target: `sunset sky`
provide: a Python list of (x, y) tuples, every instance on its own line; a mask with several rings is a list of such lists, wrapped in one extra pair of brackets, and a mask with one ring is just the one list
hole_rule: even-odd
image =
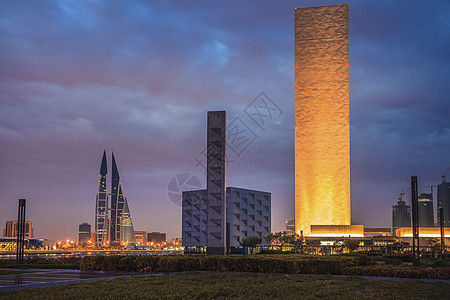
[[(36, 236), (52, 239), (77, 239), (79, 223), (88, 222), (94, 227), (95, 201), (98, 176), (103, 150), (107, 151), (109, 168), (113, 150), (131, 211), (135, 230), (167, 232), (168, 238), (181, 237), (181, 209), (168, 196), (168, 182), (179, 173), (187, 173), (199, 178), (203, 188), (207, 184), (204, 170), (196, 164), (206, 145), (206, 116), (208, 110), (226, 110), (229, 124), (237, 119), (253, 132), (255, 139), (238, 155), (230, 150), (227, 185), (272, 192), (272, 231), (283, 231), (285, 220), (294, 218), (294, 8), (349, 3), (350, 25), (350, 111), (352, 223), (373, 227), (391, 227), (391, 206), (397, 202), (397, 194), (410, 186), (410, 176), (418, 175), (420, 192), (430, 192), (427, 186), (441, 183), (441, 173), (450, 166), (450, 2), (445, 0), (421, 1), (373, 0), (359, 1), (24, 1), (0, 1), (0, 228), (4, 228), (6, 220), (16, 219), (18, 198), (27, 198), (27, 220), (32, 221)], [(262, 91), (279, 109), (261, 128), (247, 112)]]

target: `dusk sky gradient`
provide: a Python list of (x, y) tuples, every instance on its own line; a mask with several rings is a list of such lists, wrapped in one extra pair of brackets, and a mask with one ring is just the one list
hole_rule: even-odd
[[(111, 150), (115, 154), (125, 193), (129, 203), (135, 230), (167, 232), (168, 238), (181, 237), (181, 208), (170, 201), (167, 194), (168, 184), (172, 177), (183, 172), (192, 173), (206, 186), (205, 171), (194, 162), (206, 145), (206, 116), (208, 110), (227, 110), (228, 123), (238, 117), (259, 137), (239, 156), (230, 154), (226, 185), (272, 192), (272, 231), (283, 231), (285, 220), (294, 218), (294, 8), (347, 3), (340, 1), (299, 1), (0, 1), (0, 225), (2, 230), (7, 220), (16, 219), (18, 198), (27, 198), (27, 219), (32, 221), (36, 236), (52, 239), (77, 239), (79, 223), (88, 222), (94, 227), (95, 201), (98, 176), (103, 150), (108, 152), (108, 167), (111, 171)], [(441, 183), (441, 173), (450, 166), (450, 1), (440, 0), (426, 1), (368, 0), (349, 1), (350, 27), (350, 112), (352, 223), (373, 227), (391, 227), (391, 207), (397, 202), (397, 193), (410, 186), (410, 176), (418, 175), (420, 193), (431, 190), (422, 186)], [(267, 94), (282, 111), (281, 116), (274, 116), (262, 131), (243, 111), (261, 91)]]

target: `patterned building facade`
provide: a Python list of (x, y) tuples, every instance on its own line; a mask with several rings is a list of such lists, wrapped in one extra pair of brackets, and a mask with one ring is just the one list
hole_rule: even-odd
[[(226, 230), (225, 234), (226, 238), (226, 247), (239, 247), (242, 240), (247, 237), (256, 236), (262, 238), (262, 244), (267, 244), (265, 238), (271, 231), (271, 193), (234, 187), (227, 187), (226, 192)], [(202, 190), (184, 191), (182, 195), (182, 242), (184, 247), (202, 247), (207, 246), (207, 232), (208, 208), (207, 189)]]
[(207, 115), (207, 198), (208, 202), (207, 211), (207, 225), (206, 229), (207, 233), (207, 254), (225, 254), (226, 250), (226, 222), (225, 218), (226, 214), (226, 111), (209, 111)]
[(297, 233), (309, 234), (311, 225), (351, 225), (350, 196), (350, 154), (349, 131), (349, 61), (348, 4), (296, 9), (295, 14), (295, 229)]

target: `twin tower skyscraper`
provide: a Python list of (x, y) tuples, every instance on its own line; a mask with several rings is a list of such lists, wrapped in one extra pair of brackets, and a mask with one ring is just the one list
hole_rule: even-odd
[[(96, 246), (120, 245), (125, 245), (131, 243), (135, 243), (135, 238), (133, 225), (127, 199), (124, 195), (122, 185), (114, 155), (112, 152), (112, 163), (111, 186), (110, 192), (108, 192), (108, 176), (106, 151), (104, 151), (101, 164), (98, 182), (98, 187), (96, 199), (95, 232), (95, 242)], [(110, 198), (111, 208), (108, 208), (108, 200)]]

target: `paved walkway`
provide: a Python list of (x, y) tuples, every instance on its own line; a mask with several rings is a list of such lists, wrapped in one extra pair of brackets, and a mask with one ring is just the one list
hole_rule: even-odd
[[(36, 269), (26, 273), (0, 275), (0, 289), (7, 291), (12, 291), (27, 288), (40, 288), (79, 282), (84, 282), (113, 279), (119, 277), (144, 276), (151, 276), (174, 275), (190, 272), (160, 273), (149, 273), (125, 272), (82, 271), (76, 270), (52, 270)], [(389, 277), (378, 277), (362, 276), (362, 278), (369, 280), (407, 281), (420, 281), (433, 283), (440, 282), (450, 284), (450, 280), (432, 279), (393, 278)], [(264, 273), (249, 273), (247, 274), (270, 275), (279, 276), (290, 275), (311, 276), (307, 274), (288, 274), (272, 273), (268, 274)], [(340, 275), (330, 275), (333, 277), (350, 277), (352, 276)], [(222, 273), (220, 272), (204, 272), (201, 273)]]
[(72, 283), (89, 281), (113, 279), (122, 276), (130, 277), (129, 276), (138, 275), (135, 273), (109, 272), (94, 271), (84, 272), (77, 270), (30, 270), (24, 273), (0, 275), (0, 289), (7, 291), (11, 291), (26, 288), (46, 287)]

